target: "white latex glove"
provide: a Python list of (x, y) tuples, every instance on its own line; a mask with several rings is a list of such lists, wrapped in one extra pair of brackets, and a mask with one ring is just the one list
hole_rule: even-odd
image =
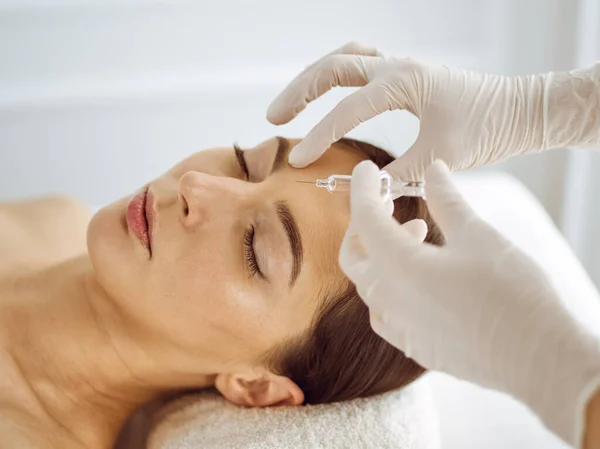
[(341, 101), (290, 153), (289, 162), (296, 167), (304, 167), (319, 158), (332, 144), (361, 123), (389, 110), (406, 109), (420, 118), (420, 132), (413, 146), (403, 156), (385, 168), (393, 177), (406, 181), (422, 180), (424, 171), (434, 159), (443, 159), (452, 170), (470, 168), (531, 151), (560, 147), (600, 147), (600, 63), (587, 70), (518, 77), (503, 77), (430, 65), (410, 59), (387, 58), (374, 48), (350, 43), (319, 60), (294, 79), (269, 107), (266, 118), (274, 124), (283, 124), (291, 120), (311, 102), (335, 86), (365, 86)]
[(370, 309), (372, 327), (378, 334), (426, 368), (441, 371), (465, 380), (513, 395), (537, 413), (548, 427), (567, 442), (577, 445), (581, 442), (585, 405), (600, 383), (600, 346), (598, 341), (584, 330), (562, 305), (549, 280), (539, 266), (476, 215), (457, 190), (444, 163), (437, 160), (426, 173), (426, 192), (429, 210), (448, 241), (443, 248), (422, 243), (425, 229), (416, 232), (415, 221), (401, 227), (380, 200), (379, 170), (372, 162), (362, 162), (354, 169), (351, 187), (351, 220), (340, 251), (340, 265)]

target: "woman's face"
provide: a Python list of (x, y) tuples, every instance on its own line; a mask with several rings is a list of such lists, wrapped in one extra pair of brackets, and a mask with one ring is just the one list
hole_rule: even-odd
[(287, 162), (287, 155), (297, 141), (274, 138), (236, 155), (234, 148), (211, 149), (192, 155), (140, 190), (148, 190), (147, 202), (151, 232), (148, 249), (136, 235), (127, 219), (128, 205), (132, 197), (122, 199), (100, 210), (93, 219), (88, 232), (89, 253), (100, 283), (121, 309), (140, 326), (171, 346), (200, 357), (216, 374), (254, 365), (268, 350), (307, 329), (319, 305), (318, 300), (341, 283), (343, 276), (337, 262), (339, 246), (349, 219), (349, 196), (329, 194), (326, 190), (295, 182), (325, 178), (334, 173), (348, 174), (364, 156), (342, 144), (335, 144), (319, 161), (304, 169), (293, 169)]

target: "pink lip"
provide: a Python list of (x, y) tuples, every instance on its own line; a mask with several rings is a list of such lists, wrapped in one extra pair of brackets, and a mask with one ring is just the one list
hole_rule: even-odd
[(135, 195), (130, 201), (127, 208), (126, 217), (129, 228), (150, 254), (152, 256), (152, 238), (154, 227), (155, 216), (154, 209), (154, 196), (147, 188), (145, 190)]

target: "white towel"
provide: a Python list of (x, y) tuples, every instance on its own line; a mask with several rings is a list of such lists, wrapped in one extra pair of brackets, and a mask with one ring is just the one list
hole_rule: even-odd
[(180, 399), (171, 404), (161, 413), (163, 417), (151, 432), (148, 441), (148, 449), (263, 449), (334, 448), (427, 449), (439, 449), (439, 443), (437, 418), (432, 401), (428, 380), (426, 376), (407, 388), (364, 399), (360, 399), (339, 403), (297, 407), (257, 408), (245, 408), (234, 406), (215, 393), (206, 392)]

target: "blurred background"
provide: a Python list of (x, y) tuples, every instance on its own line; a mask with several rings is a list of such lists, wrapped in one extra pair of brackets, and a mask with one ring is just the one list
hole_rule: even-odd
[[(587, 66), (600, 58), (600, 3), (596, 0), (372, 0), (365, 2), (306, 0), (291, 2), (271, 0), (203, 2), (196, 1), (108, 0), (0, 0), (0, 201), (52, 193), (67, 193), (97, 207), (131, 192), (190, 153), (215, 145), (253, 145), (274, 135), (303, 136), (349, 90), (337, 89), (313, 104), (294, 123), (278, 128), (266, 123), (265, 114), (269, 102), (302, 69), (317, 58), (351, 40), (375, 46), (395, 55), (507, 75), (525, 74)], [(600, 186), (600, 153), (558, 150), (514, 160), (485, 169), (507, 171), (522, 181), (540, 199), (598, 286), (600, 276)], [(455, 399), (440, 399), (443, 448), (562, 448), (520, 405), (506, 398), (495, 402), (473, 390), (466, 389)], [(401, 155), (416, 137), (419, 122), (407, 113), (391, 112), (361, 126), (353, 134)], [(469, 420), (456, 411), (462, 407), (471, 410)]]

